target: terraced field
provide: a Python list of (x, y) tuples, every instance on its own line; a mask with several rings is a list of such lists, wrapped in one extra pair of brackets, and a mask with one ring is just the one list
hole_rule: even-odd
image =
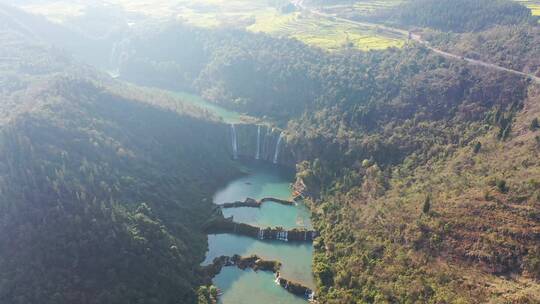
[[(44, 15), (57, 22), (61, 22), (82, 16), (88, 7), (100, 7), (108, 9), (114, 8), (118, 11), (124, 11), (128, 21), (134, 24), (139, 20), (133, 18), (149, 18), (160, 20), (178, 19), (195, 26), (211, 28), (222, 27), (230, 27), (246, 29), (255, 32), (262, 32), (278, 36), (293, 37), (307, 44), (323, 48), (332, 51), (345, 47), (351, 47), (363, 50), (378, 49), (383, 49), (391, 47), (401, 47), (405, 42), (398, 37), (386, 36), (370, 28), (363, 28), (349, 23), (313, 15), (306, 12), (282, 13), (282, 7), (290, 3), (289, 0), (98, 0), (90, 6), (83, 0), (61, 0), (44, 3), (36, 0), (36, 2), (22, 7), (28, 11)], [(355, 5), (353, 9), (372, 10), (393, 5), (403, 0), (366, 0)]]
[(368, 16), (378, 11), (390, 9), (407, 1), (408, 0), (360, 0), (350, 4), (333, 5), (329, 5), (318, 8), (326, 13), (344, 15), (353, 14), (357, 16)]
[(356, 2), (353, 6), (354, 10), (361, 13), (371, 13), (378, 10), (387, 9), (391, 8), (400, 4), (404, 2), (404, 0), (366, 0), (364, 1), (360, 1)]
[(364, 28), (337, 20), (328, 19), (297, 12), (287, 15), (259, 16), (254, 24), (248, 27), (248, 30), (256, 32), (263, 32), (279, 36), (284, 36), (293, 37), (308, 44), (323, 48), (329, 50), (336, 50), (345, 47), (354, 47), (362, 50), (379, 49), (383, 49), (391, 47), (403, 47), (404, 41), (398, 37), (390, 37), (381, 35), (371, 28), (366, 27)]

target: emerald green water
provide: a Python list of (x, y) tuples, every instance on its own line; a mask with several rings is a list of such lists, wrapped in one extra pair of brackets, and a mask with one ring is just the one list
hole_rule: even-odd
[[(236, 254), (243, 256), (256, 254), (265, 259), (272, 260), (277, 260), (282, 263), (281, 274), (284, 278), (299, 282), (314, 289), (314, 281), (312, 275), (312, 245), (308, 243), (290, 243), (278, 241), (263, 241), (247, 237), (229, 234), (208, 235), (209, 249), (204, 264), (210, 263), (216, 257), (223, 255), (229, 256)], [(251, 270), (242, 271), (234, 267), (225, 267), (220, 274), (215, 277), (214, 283), (223, 293), (219, 301), (224, 304), (239, 304), (248, 303), (267, 304), (276, 303), (285, 304), (306, 303), (305, 299), (292, 295), (274, 282), (274, 274), (267, 272), (255, 272)], [(291, 195), (290, 184), (293, 178), (292, 173), (270, 164), (252, 163), (244, 166), (249, 174), (233, 181), (214, 195), (214, 203), (219, 204), (236, 201), (243, 201), (247, 197), (258, 199), (269, 196), (284, 199), (289, 199)], [(223, 210), (225, 216), (233, 216), (235, 221), (247, 223), (260, 227), (275, 226), (280, 226), (288, 228), (301, 227), (311, 228), (308, 209), (301, 204), (297, 206), (286, 206), (275, 203), (264, 203), (261, 208), (232, 208)]]
[[(248, 197), (253, 198), (258, 200), (268, 196), (283, 199), (290, 199), (291, 193), (290, 184), (294, 175), (271, 164), (259, 164), (253, 164), (245, 169), (252, 171), (248, 175), (240, 178), (232, 182), (226, 187), (215, 194), (214, 199), (214, 203), (219, 204), (240, 200), (241, 201)], [(225, 217), (233, 216), (235, 221), (261, 227), (278, 226), (288, 229), (299, 227), (311, 229), (310, 212), (303, 203), (296, 206), (287, 206), (280, 204), (268, 202), (263, 204), (261, 208), (251, 208), (247, 207), (223, 209), (223, 213)]]
[(220, 303), (251, 304), (267, 303), (286, 304), (306, 304), (306, 300), (288, 293), (281, 287), (274, 282), (274, 274), (267, 272), (255, 272), (251, 270), (247, 270), (243, 271), (234, 267), (227, 267), (222, 270), (219, 276), (215, 278), (214, 283), (221, 289), (225, 291), (220, 298)]
[(222, 119), (225, 123), (238, 123), (242, 122), (242, 116), (240, 113), (228, 110), (215, 104), (209, 102), (204, 99), (200, 96), (184, 92), (177, 91), (173, 93), (184, 101), (194, 105), (205, 110), (206, 110)]

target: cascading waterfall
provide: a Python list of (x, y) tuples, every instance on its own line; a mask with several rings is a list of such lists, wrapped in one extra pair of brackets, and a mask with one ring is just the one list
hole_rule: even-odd
[(257, 132), (257, 141), (256, 154), (255, 159), (258, 160), (260, 159), (260, 155), (261, 139), (261, 127), (262, 126), (258, 125)]
[(278, 161), (280, 150), (281, 143), (284, 135), (282, 131), (279, 136), (276, 144), (274, 156), (273, 163), (276, 164), (278, 163)]
[(232, 143), (233, 157), (234, 159), (238, 159), (238, 148), (237, 137), (236, 128), (234, 124), (231, 124), (231, 135)]
[(286, 241), (288, 241), (288, 231), (278, 231), (276, 237), (277, 240)]
[(265, 132), (264, 135), (262, 143), (263, 146), (262, 151), (262, 157), (264, 160), (268, 160), (271, 155), (269, 156), (268, 152), (269, 150), (269, 145), (271, 132), (271, 128), (267, 127)]

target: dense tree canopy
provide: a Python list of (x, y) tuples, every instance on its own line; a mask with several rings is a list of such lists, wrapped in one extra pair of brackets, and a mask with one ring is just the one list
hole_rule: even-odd
[(174, 98), (137, 89), (114, 82), (90, 69), (78, 68), (70, 59), (38, 45), (25, 44), (17, 34), (4, 32), (2, 53), (13, 60), (1, 67), (2, 79), (10, 79), (1, 85), (0, 164), (0, 278), (0, 303), (194, 303), (197, 298), (197, 290), (202, 278), (198, 268), (206, 249), (206, 238), (201, 228), (213, 212), (210, 197), (214, 190), (236, 173), (226, 150), (227, 145), (222, 126), (201, 112), (193, 111)]
[(484, 30), (496, 25), (514, 25), (522, 23), (535, 22), (537, 18), (532, 17), (530, 10), (516, 1), (506, 0), (414, 0), (405, 2), (401, 7), (395, 9), (395, 13), (391, 18), (397, 18), (398, 22), (404, 25), (420, 27), (427, 27), (447, 32), (471, 32)]
[[(234, 30), (203, 30), (172, 22), (165, 25), (137, 30), (116, 46), (123, 79), (139, 84), (197, 92), (216, 104), (257, 116), (284, 129), (283, 161), (297, 168), (298, 184), (304, 185), (316, 229), (322, 234), (315, 243), (314, 269), (320, 303), (485, 303), (497, 294), (502, 302), (529, 303), (539, 302), (539, 225), (540, 177), (538, 121), (540, 89), (522, 76), (470, 66), (461, 60), (449, 60), (415, 44), (385, 51), (328, 53), (292, 40)], [(163, 93), (136, 89), (76, 65), (64, 52), (15, 40), (28, 36), (18, 30), (2, 32), (2, 55), (12, 63), (2, 63), (0, 127), (0, 235), (0, 300), (12, 303), (71, 303), (76, 299), (82, 303), (186, 303), (214, 301), (216, 289), (198, 286), (201, 279), (198, 267), (206, 245), (200, 228), (213, 212), (209, 197), (212, 190), (236, 173), (227, 158), (225, 128), (208, 116)], [(530, 11), (507, 1), (439, 1), (417, 0), (401, 6), (401, 24), (458, 32), (489, 30), (461, 35), (435, 33), (430, 39), (433, 44), (516, 69), (537, 73), (536, 28), (529, 24)]]

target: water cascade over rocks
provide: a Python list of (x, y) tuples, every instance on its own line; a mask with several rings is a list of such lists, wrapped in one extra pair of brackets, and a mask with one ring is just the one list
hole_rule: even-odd
[(257, 130), (257, 141), (256, 154), (255, 158), (256, 160), (260, 160), (260, 154), (261, 136), (261, 127), (262, 126), (258, 125)]
[[(300, 203), (289, 199), (293, 193), (289, 183), (294, 179), (284, 171), (290, 171), (284, 167), (254, 162), (246, 162), (249, 174), (239, 178), (217, 193), (214, 198), (214, 203), (222, 209), (206, 222), (203, 228), (209, 236), (209, 249), (205, 263), (212, 263), (207, 266), (209, 276), (218, 288), (223, 288), (220, 300), (227, 304), (254, 302), (245, 290), (257, 290), (257, 298), (255, 302), (266, 303), (302, 304), (302, 299), (313, 299), (314, 284), (311, 267), (312, 253), (312, 243), (319, 233), (313, 229), (309, 220), (309, 213)], [(261, 161), (273, 162), (277, 149), (279, 164), (286, 164), (285, 160), (290, 159), (290, 153), (287, 149), (285, 136), (277, 129), (264, 130), (265, 125), (236, 124), (235, 129), (237, 141), (237, 154), (240, 159), (252, 160), (259, 157)], [(268, 286), (268, 274), (257, 274), (228, 269), (220, 275), (221, 269), (227, 266), (243, 269), (250, 268), (254, 270), (271, 271), (276, 275), (276, 283), (287, 292), (277, 290), (275, 286)], [(262, 254), (273, 260), (263, 260), (256, 255)], [(250, 214), (257, 214), (256, 220), (251, 219)], [(284, 266), (282, 276), (280, 267), (282, 262)], [(263, 147), (266, 141), (269, 148)], [(231, 147), (230, 141), (227, 147)]]
[(273, 161), (274, 164), (277, 164), (279, 159), (280, 148), (282, 140), (284, 135), (282, 131), (279, 136), (276, 144), (274, 156)]
[(238, 159), (238, 145), (236, 128), (234, 124), (231, 124), (231, 135), (232, 145), (233, 157), (234, 159)]
[(260, 124), (239, 123), (241, 124), (230, 124), (229, 129), (230, 136), (229, 149), (233, 159), (251, 159), (269, 162), (276, 164), (286, 164), (290, 161), (291, 165), (294, 163), (293, 156), (289, 150), (285, 138), (285, 134), (279, 129)]

